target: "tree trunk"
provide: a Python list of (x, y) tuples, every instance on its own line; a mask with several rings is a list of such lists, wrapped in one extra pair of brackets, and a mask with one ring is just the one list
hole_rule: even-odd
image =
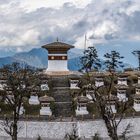
[(13, 127), (13, 133), (12, 140), (17, 140), (17, 122), (14, 122)]
[(111, 138), (113, 139), (111, 140), (119, 140), (117, 136), (117, 135), (114, 134)]
[(13, 131), (12, 140), (17, 140), (18, 128), (17, 124), (18, 122), (18, 115), (16, 111), (16, 107), (14, 113), (13, 127)]
[[(118, 136), (117, 131), (116, 129), (112, 127), (110, 123), (105, 121), (106, 126), (108, 131), (108, 134), (111, 139), (112, 140), (119, 140)], [(108, 125), (108, 123), (109, 123), (109, 124)]]
[(116, 128), (113, 128), (112, 133), (113, 131), (112, 136), (112, 138), (111, 136), (112, 140), (119, 140)]
[[(117, 128), (111, 124), (110, 120), (108, 118), (105, 114), (106, 114), (105, 111), (105, 106), (101, 105), (100, 104), (101, 112), (102, 116), (105, 123), (106, 127), (107, 128), (109, 137), (113, 140), (119, 140), (117, 132)], [(115, 121), (115, 120), (114, 119), (114, 121)]]

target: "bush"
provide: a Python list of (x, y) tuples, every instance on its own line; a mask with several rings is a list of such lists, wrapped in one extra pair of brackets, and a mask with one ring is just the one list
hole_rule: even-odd
[(55, 102), (51, 102), (50, 104), (50, 108), (52, 112), (53, 115), (55, 112), (55, 107), (56, 109)]
[(97, 103), (88, 103), (87, 106), (87, 110), (90, 114), (94, 114), (96, 116), (100, 115), (99, 114), (99, 110), (96, 104)]
[(12, 112), (11, 106), (9, 104), (5, 104), (3, 101), (1, 104), (0, 102), (1, 113), (4, 114), (11, 114)]
[(92, 139), (93, 140), (101, 140), (101, 139), (98, 133), (95, 133), (95, 134)]
[(25, 104), (24, 107), (26, 116), (27, 115), (39, 115), (40, 110), (41, 106), (39, 105), (33, 105)]
[(42, 139), (39, 135), (37, 139), (38, 140), (42, 140)]

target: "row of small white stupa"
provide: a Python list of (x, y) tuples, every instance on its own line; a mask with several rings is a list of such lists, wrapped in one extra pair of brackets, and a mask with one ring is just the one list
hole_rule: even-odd
[[(118, 84), (116, 86), (117, 92), (117, 96), (110, 95), (112, 96), (108, 98), (110, 99), (107, 98), (109, 97), (105, 97), (107, 101), (108, 104), (107, 105), (108, 108), (112, 108), (113, 113), (115, 113), (117, 112), (116, 107), (116, 100), (124, 102), (128, 101), (127, 92), (127, 90), (129, 87), (127, 83), (127, 79), (128, 77), (127, 75), (123, 75), (119, 77), (118, 78)], [(77, 102), (76, 116), (77, 115), (86, 115), (90, 113), (87, 110), (87, 103), (92, 101), (94, 94), (94, 90), (91, 90), (86, 92), (86, 96), (81, 95), (83, 96), (78, 97)], [(140, 77), (138, 77), (138, 82), (135, 86), (135, 92), (136, 90), (135, 94), (136, 93), (133, 98), (134, 99), (134, 103), (133, 107), (136, 112), (140, 111)], [(95, 78), (95, 86), (97, 87), (104, 86), (104, 81), (103, 77), (98, 77), (100, 78)], [(78, 80), (74, 80), (74, 83), (72, 80), (71, 85), (71, 89), (78, 89), (77, 84), (78, 84)]]
[[(37, 105), (41, 104), (40, 115), (46, 115), (51, 116), (52, 114), (50, 107), (50, 104), (54, 99), (51, 97), (46, 96), (46, 95), (42, 97), (38, 98), (38, 95), (36, 94), (32, 94), (29, 99), (29, 104), (32, 105)], [(43, 91), (48, 91), (49, 89), (49, 87), (47, 83), (43, 83), (45, 84), (41, 84), (40, 88), (42, 92)], [(5, 84), (5, 80), (0, 80), (0, 90), (4, 90)], [(20, 111), (20, 115), (24, 114), (25, 110), (23, 106), (21, 106)], [(10, 94), (6, 96), (10, 99), (14, 98), (13, 97), (13, 96), (14, 95)], [(8, 103), (7, 98), (5, 101), (6, 105)]]
[[(34, 94), (35, 95), (31, 95), (29, 99), (29, 104), (32, 105), (41, 105), (40, 114), (40, 115), (44, 115), (51, 116), (52, 114), (52, 112), (50, 108), (50, 104), (55, 101), (53, 97), (50, 97), (46, 95), (41, 97), (38, 97), (38, 96)], [(25, 110), (23, 106), (23, 104), (20, 109), (20, 114), (19, 112), (20, 115), (24, 114)], [(7, 98), (11, 98), (12, 100), (13, 96), (14, 95), (8, 95), (9, 97)], [(6, 99), (5, 101), (6, 105), (8, 103)]]
[[(116, 87), (117, 89), (117, 96), (112, 96), (109, 102), (108, 106), (111, 107), (113, 112), (116, 113), (115, 100), (123, 101), (124, 102), (128, 100), (126, 93), (128, 88), (127, 81), (127, 76), (122, 76), (124, 77), (118, 77), (118, 83)], [(37, 105), (41, 104), (40, 115), (46, 115), (51, 116), (52, 114), (52, 112), (50, 108), (50, 103), (55, 100), (51, 97), (45, 96), (39, 98), (38, 95), (34, 94), (32, 94), (29, 99), (29, 104), (32, 105)], [(77, 104), (76, 115), (85, 115), (90, 113), (87, 110), (87, 103), (91, 102), (93, 98), (94, 94), (94, 91), (91, 90), (86, 92), (86, 96), (79, 96), (77, 99)], [(134, 97), (134, 104), (133, 108), (137, 111), (140, 111), (140, 77), (138, 77), (138, 84), (134, 87), (136, 87), (136, 93)], [(95, 78), (95, 86), (99, 87), (100, 86), (104, 86), (104, 81), (103, 77), (97, 77), (99, 78)], [(79, 82), (79, 80), (72, 80), (71, 78), (70, 83), (70, 89), (79, 89), (79, 87), (77, 86)], [(41, 89), (42, 91), (49, 90), (48, 84), (46, 83), (41, 85)], [(20, 114), (23, 114), (24, 112), (25, 111), (23, 105), (20, 110)], [(4, 85), (3, 84), (0, 84), (0, 90), (2, 90)], [(0, 81), (0, 83), (2, 83), (2, 81)], [(13, 95), (8, 95), (11, 96)]]
[[(52, 116), (52, 112), (50, 106), (51, 103), (55, 101), (53, 97), (50, 97), (46, 95), (44, 96), (43, 96), (39, 98), (38, 97), (38, 96), (32, 96), (30, 97), (29, 101), (31, 105), (37, 105), (41, 104), (40, 115)], [(23, 106), (21, 106), (20, 111), (20, 115), (24, 114), (25, 110)], [(32, 97), (35, 99), (32, 100), (32, 98)], [(31, 100), (33, 101), (32, 103)]]
[(138, 78), (138, 82), (135, 86), (134, 84), (135, 88), (135, 94), (133, 98), (134, 98), (134, 107), (135, 111), (139, 112), (140, 110), (140, 74)]

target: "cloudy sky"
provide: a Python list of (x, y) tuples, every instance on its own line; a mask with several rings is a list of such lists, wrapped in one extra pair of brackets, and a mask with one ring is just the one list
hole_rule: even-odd
[(84, 48), (84, 37), (86, 33), (87, 39), (87, 45), (95, 45), (99, 49), (105, 50), (108, 45), (107, 50), (117, 48), (121, 49), (122, 45), (124, 50), (128, 48), (135, 49), (140, 49), (140, 0), (0, 0), (0, 52), (1, 50), (0, 56), (9, 55), (13, 53), (31, 50), (32, 48), (39, 47), (44, 44), (52, 41), (56, 41), (57, 36), (61, 42), (62, 41), (73, 44), (78, 48)]

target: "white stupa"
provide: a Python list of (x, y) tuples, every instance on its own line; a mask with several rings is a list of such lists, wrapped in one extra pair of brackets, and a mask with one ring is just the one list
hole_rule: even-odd
[(104, 86), (104, 75), (96, 75), (95, 78), (95, 86), (98, 87)]
[(41, 47), (44, 48), (47, 50), (48, 50), (48, 67), (46, 71), (46, 73), (51, 72), (67, 72), (69, 71), (68, 66), (68, 57), (67, 53), (69, 49), (74, 48), (74, 46), (64, 43), (60, 42), (57, 40), (58, 41), (48, 44), (47, 44)]
[(23, 108), (23, 104), (20, 108), (19, 115), (23, 115), (25, 111), (24, 106)]
[(120, 84), (116, 85), (117, 92), (117, 96), (119, 100), (120, 101), (124, 101), (122, 102), (128, 101), (127, 95), (127, 91), (128, 87), (126, 84), (122, 85), (124, 84), (118, 85)]
[(138, 84), (140, 84), (140, 73), (138, 76)]
[(49, 87), (47, 83), (43, 83), (42, 85), (41, 83), (41, 91), (45, 91), (49, 90)]
[(4, 88), (6, 85), (6, 80), (4, 79), (0, 79), (0, 90), (4, 90)]
[(94, 95), (94, 90), (86, 90), (86, 97), (91, 101), (89, 102), (94, 102), (92, 101), (93, 99), (96, 100), (95, 93)]
[(136, 94), (134, 96), (134, 103), (133, 107), (135, 110), (135, 111), (139, 112), (140, 110), (140, 84), (138, 84), (138, 86), (137, 84), (135, 88), (136, 92), (135, 90)]
[(77, 79), (70, 79), (70, 89), (80, 89), (78, 86), (79, 80)]
[(39, 100), (38, 95), (31, 95), (29, 99), (29, 104), (32, 105), (39, 105), (40, 104)]
[(89, 113), (87, 109), (87, 104), (89, 101), (88, 97), (81, 95), (83, 96), (79, 96), (77, 99), (77, 108), (75, 112), (76, 112), (76, 116), (81, 115), (88, 115)]
[(107, 96), (104, 96), (105, 101), (106, 99), (106, 110), (112, 111), (112, 113), (116, 113), (117, 112), (116, 107), (116, 103), (118, 100), (118, 98), (116, 96), (112, 95), (108, 96), (110, 95), (106, 95)]
[(127, 80), (129, 75), (126, 73), (122, 73), (118, 75), (118, 85), (126, 85), (127, 87), (128, 83), (127, 85)]
[(50, 106), (51, 102), (54, 102), (55, 101), (53, 97), (50, 97), (46, 95), (41, 97), (40, 96), (39, 100), (41, 104), (40, 115), (42, 115), (51, 116), (52, 114), (52, 112)]
[(105, 74), (101, 72), (93, 72), (93, 77), (95, 82), (95, 86), (98, 87), (104, 86), (104, 82)]

